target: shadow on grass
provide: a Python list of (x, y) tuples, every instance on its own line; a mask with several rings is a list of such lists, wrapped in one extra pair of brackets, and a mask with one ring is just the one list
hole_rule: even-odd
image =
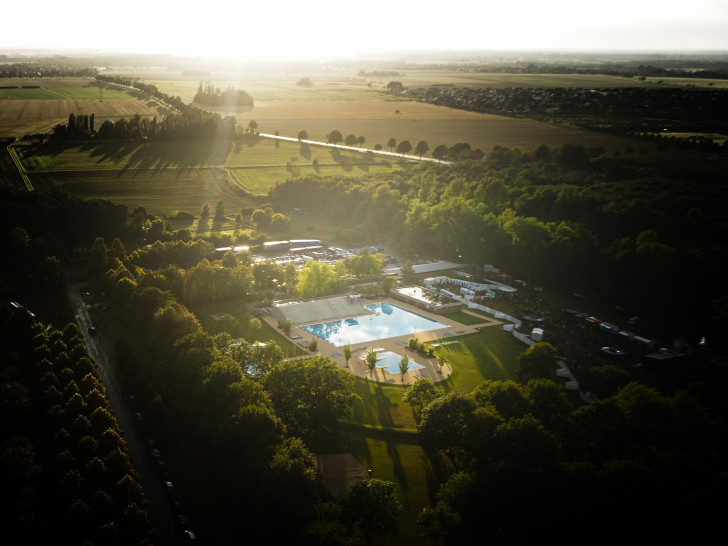
[(409, 492), (407, 476), (404, 466), (402, 463), (399, 451), (397, 447), (398, 444), (390, 441), (387, 444), (387, 452), (391, 460), (393, 472), (396, 479), (400, 485), (404, 496), (403, 502), (408, 509), (409, 506)]
[[(89, 140), (80, 145), (80, 151), (87, 154), (98, 165), (109, 163), (123, 171), (133, 169), (142, 171), (159, 170), (166, 168), (176, 168), (180, 169), (220, 165), (224, 164), (234, 147), (239, 147), (242, 143), (227, 138), (194, 140), (162, 140), (149, 142), (116, 140)], [(55, 156), (71, 149), (79, 147), (78, 143), (51, 142), (39, 146), (33, 151), (34, 155)], [(249, 145), (255, 145), (256, 140), (250, 140)]]

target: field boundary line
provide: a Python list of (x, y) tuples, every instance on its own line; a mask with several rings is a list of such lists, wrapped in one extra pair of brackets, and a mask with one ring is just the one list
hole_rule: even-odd
[(26, 187), (29, 192), (33, 192), (34, 188), (31, 183), (29, 178), (14, 148), (16, 142), (14, 142), (6, 147), (9, 154), (13, 160), (24, 183)]

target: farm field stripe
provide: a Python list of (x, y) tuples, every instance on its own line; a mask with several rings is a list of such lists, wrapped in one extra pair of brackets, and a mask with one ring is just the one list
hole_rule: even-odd
[(30, 192), (34, 191), (34, 188), (31, 183), (29, 178), (26, 173), (25, 169), (23, 168), (22, 164), (15, 151), (13, 144), (7, 146), (8, 152), (12, 158), (25, 185), (27, 190)]

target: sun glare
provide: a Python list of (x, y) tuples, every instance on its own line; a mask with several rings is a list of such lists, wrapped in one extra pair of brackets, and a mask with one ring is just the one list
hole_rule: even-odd
[[(31, 5), (15, 2), (6, 7), (3, 16), (5, 21), (32, 21), (32, 25), (6, 24), (0, 37), (0, 49), (70, 49), (104, 52), (164, 53), (177, 55), (239, 59), (292, 59), (341, 58), (355, 54), (378, 54), (424, 50), (552, 50), (556, 49), (611, 50), (650, 49), (728, 49), (728, 3), (721, 0), (663, 1), (657, 6), (652, 0), (615, 0), (607, 4), (592, 4), (577, 0), (490, 2), (463, 0), (453, 10), (439, 3), (405, 4), (374, 0), (364, 4), (325, 0), (295, 1), (249, 4), (227, 0), (210, 0), (203, 5), (184, 2), (131, 0), (110, 9), (89, 0), (70, 0), (62, 5), (48, 0), (39, 0)], [(82, 32), (69, 32), (67, 23), (70, 16), (76, 29), (89, 29)]]

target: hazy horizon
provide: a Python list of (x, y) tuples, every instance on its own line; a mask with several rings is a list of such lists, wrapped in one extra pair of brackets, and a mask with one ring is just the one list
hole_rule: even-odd
[(555, 0), (547, 4), (530, 0), (515, 0), (507, 4), (469, 0), (463, 0), (450, 11), (440, 3), (408, 6), (377, 0), (357, 5), (327, 0), (313, 0), (303, 3), (287, 0), (277, 3), (246, 6), (227, 0), (210, 0), (199, 7), (172, 1), (128, 0), (111, 8), (86, 0), (69, 0), (61, 4), (44, 0), (28, 5), (13, 3), (5, 8), (5, 20), (16, 23), (5, 27), (0, 38), (0, 50), (16, 50), (105, 54), (157, 54), (225, 60), (281, 60), (350, 58), (364, 55), (381, 56), (397, 52), (566, 52), (663, 53), (728, 51), (728, 3), (718, 0), (695, 0), (689, 4), (679, 0), (665, 0), (656, 7), (651, 0), (615, 0), (606, 6), (589, 6), (581, 0)]

